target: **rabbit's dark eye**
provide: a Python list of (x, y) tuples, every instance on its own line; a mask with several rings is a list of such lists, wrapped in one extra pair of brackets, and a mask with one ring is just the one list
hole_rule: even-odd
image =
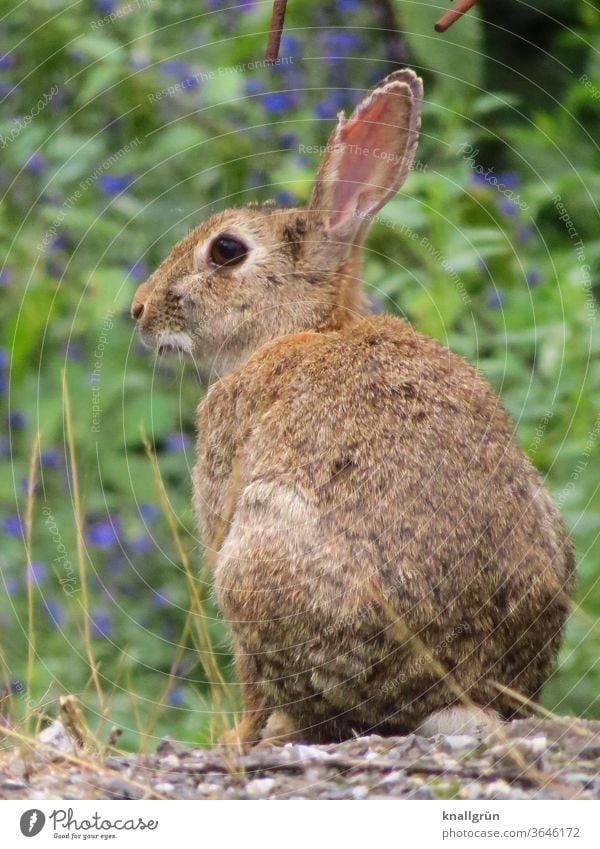
[(210, 248), (210, 258), (211, 262), (220, 267), (232, 267), (241, 263), (246, 257), (248, 253), (248, 249), (245, 244), (235, 237), (227, 235), (219, 235), (213, 242)]

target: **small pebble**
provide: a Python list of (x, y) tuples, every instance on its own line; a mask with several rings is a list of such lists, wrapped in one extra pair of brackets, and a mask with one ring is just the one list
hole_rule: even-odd
[(246, 792), (253, 798), (266, 798), (275, 787), (277, 783), (275, 779), (267, 778), (260, 779), (253, 779), (246, 784)]

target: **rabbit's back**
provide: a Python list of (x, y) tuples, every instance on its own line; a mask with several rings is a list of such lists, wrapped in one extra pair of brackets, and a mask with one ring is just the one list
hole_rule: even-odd
[(511, 701), (498, 695), (496, 681), (533, 696), (548, 676), (566, 616), (573, 568), (572, 552), (558, 514), (536, 472), (514, 442), (511, 424), (496, 395), (475, 369), (435, 341), (417, 334), (407, 323), (392, 317), (367, 317), (336, 333), (305, 333), (271, 342), (209, 392), (200, 416), (199, 455), (195, 478), (196, 506), (210, 543), (212, 518), (204, 505), (225, 516), (220, 540), (215, 579), (218, 596), (240, 647), (258, 663), (257, 674), (274, 706), (289, 702), (301, 721), (307, 698), (306, 714), (324, 722), (347, 706), (338, 732), (342, 737), (349, 727), (371, 727), (392, 714), (391, 728), (406, 728), (457, 697), (438, 678), (443, 667), (478, 704), (493, 703), (508, 715)]

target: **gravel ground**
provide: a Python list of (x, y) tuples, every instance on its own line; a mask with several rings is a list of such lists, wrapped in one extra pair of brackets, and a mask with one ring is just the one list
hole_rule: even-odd
[(64, 752), (63, 756), (47, 749), (28, 754), (25, 758), (15, 750), (5, 751), (0, 759), (0, 799), (130, 799), (153, 798), (196, 799), (365, 799), (401, 798), (408, 799), (600, 799), (600, 723), (569, 719), (514, 721), (484, 740), (469, 736), (425, 738), (414, 735), (384, 738), (374, 735), (331, 745), (288, 744), (283, 746), (263, 745), (242, 754), (215, 748), (209, 749), (189, 748), (166, 738), (152, 755), (125, 754), (106, 757), (103, 762), (94, 762), (76, 751), (58, 723), (45, 731), (46, 741)]

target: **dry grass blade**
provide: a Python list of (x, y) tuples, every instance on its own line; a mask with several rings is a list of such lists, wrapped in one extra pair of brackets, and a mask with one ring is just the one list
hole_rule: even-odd
[(152, 473), (162, 510), (167, 520), (177, 552), (185, 573), (190, 595), (191, 605), (190, 615), (195, 626), (192, 630), (192, 635), (203, 665), (209, 678), (214, 712), (223, 724), (222, 729), (215, 729), (216, 734), (225, 729), (225, 706), (234, 703), (229, 685), (224, 678), (216, 657), (210, 633), (207, 625), (208, 617), (197, 585), (197, 581), (192, 572), (188, 554), (182, 541), (176, 517), (173, 513), (160, 471), (155, 453), (145, 433), (141, 434), (146, 453), (150, 462)]
[(69, 473), (68, 477), (74, 511), (77, 557), (80, 585), (80, 601), (83, 617), (83, 639), (92, 677), (100, 708), (101, 716), (105, 716), (106, 707), (98, 670), (92, 645), (90, 629), (90, 607), (85, 560), (84, 525), (80, 496), (78, 472), (74, 440), (71, 405), (66, 376), (66, 371), (62, 369), (62, 380), (63, 405), (69, 461)]

